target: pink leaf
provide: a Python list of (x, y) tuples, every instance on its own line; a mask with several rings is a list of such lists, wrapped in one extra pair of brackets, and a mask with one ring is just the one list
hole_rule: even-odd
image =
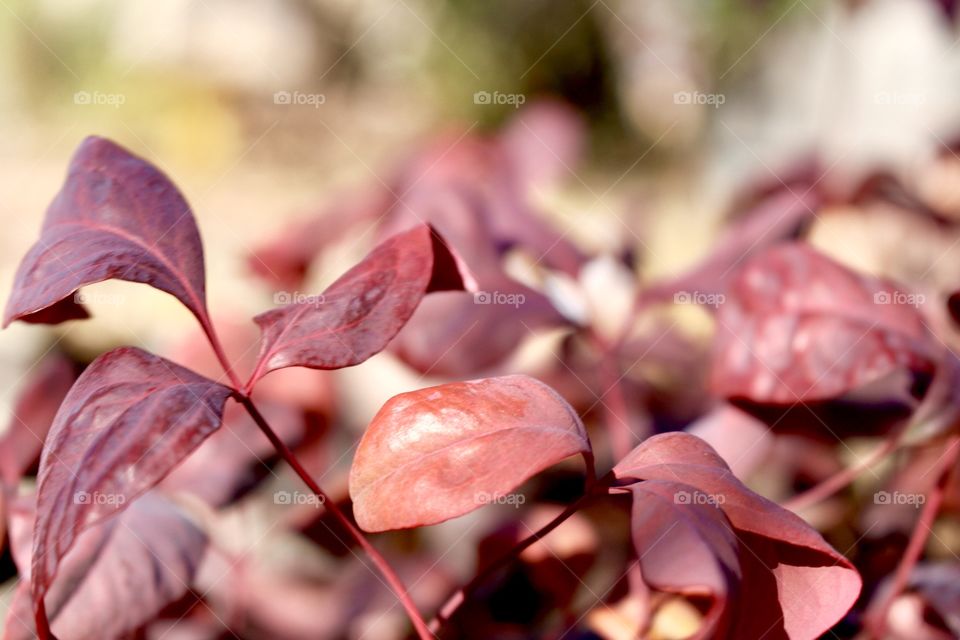
[(580, 419), (563, 399), (543, 383), (525, 376), (507, 376), (441, 385), (401, 394), (390, 399), (372, 420), (359, 445), (350, 474), (350, 491), (358, 524), (369, 532), (436, 524), (472, 511), (490, 501), (502, 498), (536, 473), (576, 453), (591, 457), (590, 443)]
[(83, 529), (119, 511), (139, 495), (156, 484), (220, 425), (224, 406), (231, 390), (161, 358), (135, 348), (120, 348), (100, 356), (82, 374), (65, 399), (51, 429), (42, 457), (38, 479), (37, 522), (33, 550), (33, 591), (35, 603), (43, 597), (55, 575), (60, 561)]
[(4, 326), (15, 320), (55, 323), (74, 318), (86, 317), (86, 312), (69, 298), (80, 287), (112, 278), (148, 284), (176, 296), (203, 324), (206, 318), (203, 251), (199, 234), (189, 206), (168, 178), (152, 165), (104, 138), (90, 137), (83, 142), (72, 159), (67, 180), (47, 211), (40, 238), (21, 262), (5, 313)]
[(392, 237), (379, 245), (363, 260), (342, 276), (314, 300), (293, 303), (257, 316), (255, 320), (262, 330), (263, 338), (259, 360), (249, 385), (253, 384), (265, 373), (286, 367), (301, 366), (319, 369), (335, 369), (359, 364), (383, 349), (408, 320), (425, 294), (434, 291), (452, 291), (472, 287), (472, 279), (439, 237), (429, 226), (423, 225)]
[(779, 405), (833, 399), (900, 370), (930, 372), (935, 356), (920, 313), (893, 284), (853, 272), (802, 243), (777, 245), (748, 261), (734, 278), (719, 309), (711, 379), (713, 390), (721, 396)]
[[(137, 500), (120, 516), (91, 527), (78, 536), (77, 543), (65, 557), (60, 573), (53, 582), (46, 597), (47, 609), (53, 632), (62, 640), (89, 640), (124, 637), (149, 621), (166, 606), (187, 594), (207, 546), (207, 536), (179, 507), (156, 493), (148, 493)], [(33, 513), (18, 513), (13, 521), (15, 554), (21, 569), (21, 582), (8, 613), (4, 640), (25, 640), (36, 637), (30, 603), (30, 577), (29, 564), (20, 559), (29, 555), (29, 542), (33, 525)]]
[(772, 245), (794, 236), (797, 230), (814, 217), (822, 199), (814, 193), (805, 190), (801, 196), (787, 187), (767, 197), (731, 223), (729, 229), (718, 239), (715, 249), (693, 268), (677, 277), (655, 284), (643, 292), (644, 298), (655, 301), (672, 301), (678, 293), (716, 294), (724, 291), (727, 281), (737, 273), (737, 268), (750, 257), (762, 252)]
[(59, 354), (53, 354), (40, 362), (17, 397), (13, 410), (13, 417), (10, 425), (0, 438), (0, 472), (7, 486), (15, 486), (39, 458), (44, 441), (62, 401), (77, 377), (73, 364), (65, 357)]
[(732, 473), (716, 452), (700, 439), (685, 433), (670, 433), (649, 438), (613, 468), (617, 480), (634, 494), (633, 534), (645, 578), (656, 588), (677, 593), (709, 595), (715, 600), (705, 624), (713, 626), (699, 637), (816, 638), (841, 619), (855, 602), (861, 589), (861, 579), (850, 563), (799, 517), (747, 489)]

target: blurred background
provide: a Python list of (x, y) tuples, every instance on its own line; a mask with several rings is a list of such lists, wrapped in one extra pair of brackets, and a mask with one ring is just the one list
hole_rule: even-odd
[[(556, 230), (589, 257), (616, 256), (618, 266), (598, 276), (597, 285), (614, 306), (634, 286), (681, 272), (704, 255), (741, 204), (775, 189), (820, 190), (831, 215), (817, 215), (808, 234), (813, 242), (848, 264), (932, 290), (956, 288), (960, 271), (960, 232), (950, 223), (960, 217), (960, 52), (954, 2), (947, 0), (432, 0), (1, 0), (0, 19), (0, 298), (7, 299), (18, 261), (37, 236), (44, 212), (63, 180), (71, 154), (87, 134), (109, 137), (165, 170), (191, 202), (205, 243), (209, 303), (215, 318), (239, 323), (274, 304), (273, 291), (251, 277), (250, 254), (289, 227), (339, 203), (346, 193), (391, 184), (412, 150), (434, 140), (460, 141), (495, 135), (536, 103), (559, 105), (579, 123), (568, 131), (568, 155), (540, 159), (551, 175), (535, 182), (527, 194)], [(0, 341), (0, 396), (9, 406), (26, 370), (51, 342), (80, 359), (128, 342), (171, 354), (195, 331), (193, 319), (177, 302), (150, 289), (122, 282), (90, 286), (93, 320), (56, 327), (12, 326)], [(387, 397), (433, 381), (385, 356), (337, 375), (338, 405), (357, 434)], [(327, 254), (310, 277), (312, 291), (336, 278), (372, 245), (363, 226)], [(705, 336), (706, 315), (683, 309), (690, 333)], [(859, 213), (867, 207), (875, 213), (866, 223)]]

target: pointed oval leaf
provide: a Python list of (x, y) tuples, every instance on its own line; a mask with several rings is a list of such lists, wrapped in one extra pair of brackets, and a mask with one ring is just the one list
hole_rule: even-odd
[(781, 405), (832, 399), (900, 370), (930, 373), (937, 354), (916, 305), (920, 300), (879, 279), (857, 274), (802, 243), (781, 244), (750, 259), (735, 277), (717, 314), (717, 329), (710, 383), (718, 395), (760, 403)]
[(203, 253), (199, 233), (190, 208), (180, 193), (165, 175), (152, 165), (106, 139), (90, 137), (83, 142), (73, 157), (66, 182), (48, 209), (40, 237), (21, 262), (5, 312), (4, 327), (14, 320), (55, 323), (69, 319), (86, 317), (86, 312), (70, 298), (82, 286), (113, 278), (148, 284), (175, 296), (198, 318), (206, 318)]
[[(669, 502), (681, 532), (694, 519), (703, 519), (706, 507), (721, 513), (740, 541), (736, 564), (731, 564), (728, 545), (718, 538), (710, 539), (702, 527), (684, 533), (692, 540), (689, 550), (673, 556), (682, 568), (689, 553), (707, 550), (716, 555), (727, 579), (726, 589), (716, 589), (716, 573), (703, 566), (683, 574), (702, 580), (711, 576), (708, 591), (720, 602), (736, 591), (736, 601), (728, 602), (723, 623), (711, 612), (709, 624), (728, 625), (734, 630), (729, 637), (758, 637), (768, 632), (770, 637), (815, 639), (837, 622), (855, 603), (861, 588), (861, 579), (852, 565), (801, 518), (751, 491), (736, 478), (719, 455), (701, 439), (685, 433), (667, 433), (646, 439), (612, 470), (619, 483), (632, 492), (635, 500), (651, 500), (651, 491), (658, 494), (655, 500)], [(663, 531), (662, 512), (659, 519), (635, 518), (632, 523), (639, 554), (662, 553), (651, 532), (638, 530), (652, 527), (655, 531)], [(664, 570), (653, 573), (663, 581), (657, 586), (683, 592), (698, 584), (680, 584)], [(634, 515), (653, 513), (651, 505), (634, 505)], [(657, 486), (674, 492), (656, 491)]]
[[(152, 619), (165, 607), (185, 595), (192, 583), (207, 547), (207, 536), (182, 509), (155, 491), (138, 498), (122, 515), (87, 529), (64, 559), (63, 566), (46, 597), (46, 609), (54, 634), (65, 640), (111, 638), (125, 637)], [(36, 637), (30, 603), (30, 567), (18, 561), (22, 580), (7, 615), (5, 640), (26, 640)], [(14, 523), (19, 528), (27, 528), (18, 537), (25, 540), (26, 549), (15, 551), (15, 557), (29, 556), (32, 518), (20, 518), (28, 521)]]
[(336, 369), (358, 364), (384, 349), (410, 317), (425, 294), (434, 291), (455, 291), (473, 287), (473, 281), (457, 258), (430, 226), (421, 225), (411, 230), (395, 235), (379, 245), (359, 263), (342, 276), (315, 299), (294, 303), (258, 315), (255, 319), (263, 334), (260, 356), (251, 384), (267, 372), (291, 366), (301, 366), (318, 369)]
[(590, 455), (591, 445), (577, 413), (550, 387), (530, 377), (517, 375), (446, 384), (397, 395), (385, 404), (371, 422), (360, 443), (350, 473), (350, 491), (358, 524), (367, 531), (380, 531), (434, 524), (468, 513), (493, 500), (502, 498), (536, 473), (574, 454)]
[(119, 511), (156, 484), (221, 424), (224, 405), (232, 390), (162, 358), (134, 348), (120, 348), (100, 356), (82, 374), (65, 399), (55, 419), (42, 454), (38, 479), (37, 520), (33, 546), (32, 584), (35, 603), (44, 596), (62, 558), (83, 529)]

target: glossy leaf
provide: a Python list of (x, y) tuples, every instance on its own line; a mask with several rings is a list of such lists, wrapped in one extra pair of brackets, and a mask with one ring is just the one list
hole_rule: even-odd
[(882, 280), (855, 273), (802, 243), (777, 245), (748, 261), (735, 277), (717, 314), (717, 330), (711, 374), (711, 386), (718, 395), (760, 403), (787, 404), (832, 399), (901, 370), (929, 373), (933, 366), (936, 350), (923, 323), (921, 315), (909, 294)]
[(613, 468), (619, 487), (631, 491), (634, 499), (633, 536), (646, 581), (663, 591), (711, 596), (713, 603), (705, 622), (707, 627), (698, 637), (816, 638), (838, 621), (857, 600), (862, 582), (850, 563), (799, 517), (747, 489), (733, 474), (716, 452), (700, 439), (685, 433), (670, 433), (649, 438)]
[(251, 379), (251, 385), (267, 372), (286, 367), (301, 366), (319, 369), (335, 369), (358, 364), (385, 348), (410, 317), (425, 294), (435, 291), (454, 291), (472, 287), (472, 279), (443, 241), (429, 226), (423, 225), (392, 237), (379, 245), (359, 263), (342, 276), (315, 299), (297, 302), (263, 313), (254, 319), (262, 330), (263, 338), (258, 364)]
[(155, 167), (108, 140), (91, 136), (83, 142), (72, 159), (65, 184), (48, 209), (40, 237), (21, 262), (5, 312), (4, 327), (14, 320), (55, 323), (74, 318), (86, 317), (86, 312), (70, 297), (82, 286), (113, 278), (148, 284), (175, 296), (203, 322), (206, 316), (203, 253), (199, 233), (188, 204), (167, 177)]
[(372, 420), (359, 445), (350, 474), (350, 491), (358, 524), (367, 531), (380, 531), (434, 524), (468, 513), (487, 503), (503, 499), (531, 476), (572, 455), (592, 456), (590, 443), (579, 417), (556, 392), (535, 379), (524, 376), (507, 376), (435, 386), (392, 397)]
[[(207, 547), (207, 536), (179, 507), (154, 491), (138, 499), (120, 516), (89, 528), (78, 537), (76, 545), (65, 557), (60, 573), (53, 582), (46, 597), (46, 608), (53, 632), (62, 640), (94, 640), (125, 637), (152, 619), (167, 605), (185, 595), (190, 587)], [(33, 526), (33, 513), (20, 512), (12, 519), (14, 554), (21, 572), (21, 581), (7, 615), (5, 640), (25, 640), (36, 637), (30, 603), (30, 542)]]
[(51, 429), (42, 457), (38, 479), (37, 520), (33, 546), (33, 592), (35, 601), (43, 597), (55, 575), (60, 561), (83, 529), (119, 511), (157, 483), (220, 425), (225, 402), (232, 390), (161, 358), (135, 348), (120, 348), (100, 356), (82, 374), (65, 399)]

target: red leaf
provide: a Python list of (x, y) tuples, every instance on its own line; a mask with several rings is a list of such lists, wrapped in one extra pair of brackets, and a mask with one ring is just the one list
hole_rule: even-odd
[(643, 292), (644, 298), (655, 301), (666, 301), (674, 299), (677, 293), (715, 294), (724, 291), (727, 281), (736, 275), (736, 267), (750, 257), (760, 253), (772, 245), (790, 238), (814, 216), (821, 203), (821, 198), (809, 190), (803, 191), (801, 196), (787, 187), (766, 198), (734, 221), (718, 240), (713, 251), (694, 267), (677, 277), (655, 284)]
[(436, 386), (398, 395), (390, 399), (372, 420), (359, 445), (350, 474), (350, 491), (358, 524), (367, 531), (380, 531), (434, 524), (468, 513), (489, 502), (503, 497), (536, 473), (574, 454), (592, 455), (589, 440), (579, 417), (556, 392), (535, 379), (524, 376), (507, 376)]
[(905, 294), (888, 282), (855, 273), (802, 243), (779, 245), (749, 260), (735, 277), (717, 314), (717, 330), (710, 384), (718, 395), (771, 404), (787, 404), (832, 399), (902, 369), (930, 372), (935, 354), (918, 308), (904, 302)]
[(5, 313), (4, 326), (15, 320), (55, 323), (74, 318), (86, 317), (86, 312), (69, 298), (80, 287), (112, 278), (148, 284), (175, 296), (204, 323), (206, 317), (203, 256), (200, 236), (188, 204), (168, 178), (152, 165), (104, 138), (90, 137), (83, 142), (72, 159), (67, 180), (48, 209), (40, 237), (21, 262)]
[(54, 353), (39, 364), (18, 396), (13, 411), (13, 417), (10, 425), (0, 438), (0, 472), (5, 483), (14, 487), (38, 459), (45, 439), (61, 403), (77, 376), (72, 363), (66, 357)]
[(425, 294), (434, 291), (461, 290), (472, 286), (472, 278), (459, 265), (459, 261), (429, 226), (423, 225), (392, 237), (379, 245), (367, 256), (330, 286), (317, 299), (294, 303), (259, 315), (254, 319), (264, 334), (257, 366), (248, 386), (252, 386), (261, 376), (273, 370), (294, 366), (302, 366), (319, 369), (335, 369), (359, 364), (383, 349), (408, 320)]
[[(207, 536), (179, 507), (156, 493), (149, 493), (136, 500), (123, 514), (84, 531), (64, 560), (60, 573), (53, 582), (46, 597), (47, 609), (53, 632), (62, 640), (80, 640), (124, 637), (149, 621), (166, 606), (182, 597), (188, 591), (207, 547)], [(30, 605), (30, 574), (28, 560), (33, 514), (20, 512), (12, 523), (14, 551), (21, 573), (21, 581), (8, 612), (4, 640), (25, 640), (36, 637)]]
[(616, 479), (634, 493), (633, 533), (644, 576), (653, 586), (668, 591), (713, 596), (714, 605), (705, 624), (716, 626), (700, 635), (723, 637), (815, 638), (835, 624), (855, 603), (862, 584), (851, 564), (799, 517), (749, 490), (736, 478), (716, 452), (700, 439), (681, 432), (650, 437), (613, 468)]
[(38, 479), (37, 522), (33, 550), (33, 591), (35, 603), (45, 595), (63, 557), (83, 529), (119, 511), (139, 495), (153, 486), (220, 425), (224, 404), (231, 390), (162, 358), (134, 348), (120, 348), (100, 356), (82, 374), (65, 399), (57, 415), (43, 451)]
[[(521, 342), (542, 328), (565, 325), (566, 321), (545, 295), (508, 277), (497, 251), (498, 241), (490, 234), (494, 206), (488, 199), (457, 190), (443, 193), (430, 192), (424, 196), (425, 202), (415, 210), (426, 212), (432, 225), (459, 250), (475, 275), (480, 294), (473, 296), (442, 294), (425, 298), (391, 344), (391, 349), (401, 360), (421, 373), (460, 378), (478, 375), (507, 358)], [(413, 214), (394, 216), (392, 228), (413, 223)]]

